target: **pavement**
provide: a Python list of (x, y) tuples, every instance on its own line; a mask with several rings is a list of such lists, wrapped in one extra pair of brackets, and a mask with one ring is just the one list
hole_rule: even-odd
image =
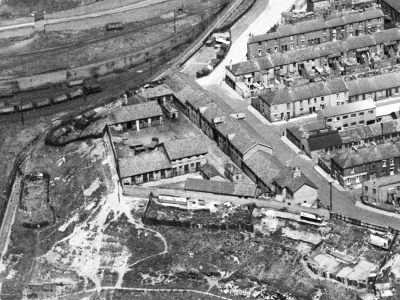
[[(278, 126), (271, 126), (263, 122), (249, 110), (247, 110), (248, 105), (247, 101), (239, 100), (229, 95), (221, 85), (216, 84), (203, 87), (223, 99), (235, 112), (241, 112), (246, 111), (246, 121), (265, 139), (267, 144), (271, 145), (274, 149), (273, 153), (285, 166), (288, 161), (291, 167), (299, 166), (301, 170), (319, 189), (319, 198), (324, 205), (330, 206), (330, 187), (328, 183), (328, 179), (325, 172), (319, 172), (315, 169), (315, 165), (312, 160), (307, 159), (282, 140), (281, 128)], [(333, 197), (333, 211), (340, 214), (373, 224), (383, 226), (388, 226), (400, 230), (400, 223), (397, 216), (389, 215), (385, 212), (380, 210), (368, 209), (356, 203), (360, 192), (359, 190), (353, 190), (349, 191), (342, 188), (338, 183), (334, 182), (332, 191)]]
[(237, 63), (246, 60), (248, 38), (250, 33), (256, 35), (264, 34), (275, 24), (280, 20), (282, 12), (287, 10), (292, 6), (295, 1), (293, 0), (270, 0), (267, 7), (247, 28), (237, 39), (233, 39), (233, 43), (226, 57), (210, 75), (201, 78), (196, 81), (201, 85), (219, 84), (224, 79), (225, 73), (225, 66), (231, 63)]

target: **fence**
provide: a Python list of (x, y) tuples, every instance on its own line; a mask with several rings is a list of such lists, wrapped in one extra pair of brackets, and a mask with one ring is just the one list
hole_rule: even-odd
[(393, 229), (395, 228), (389, 227), (381, 226), (361, 221), (361, 220), (356, 219), (348, 217), (342, 215), (337, 213), (331, 212), (331, 218), (334, 219), (339, 220), (358, 226), (383, 232), (388, 232), (393, 233), (398, 234), (398, 230)]

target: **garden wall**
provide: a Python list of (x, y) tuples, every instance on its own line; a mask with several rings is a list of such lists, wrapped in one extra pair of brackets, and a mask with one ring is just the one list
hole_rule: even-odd
[(280, 202), (272, 200), (254, 199), (246, 199), (233, 196), (217, 195), (209, 193), (205, 193), (181, 190), (165, 189), (154, 187), (124, 186), (123, 189), (123, 194), (125, 195), (143, 198), (149, 198), (151, 192), (156, 197), (161, 194), (180, 197), (191, 198), (213, 201), (217, 201), (223, 203), (227, 201), (230, 201), (240, 205), (255, 203), (259, 207), (270, 208), (276, 210), (280, 210), (284, 209), (291, 213), (299, 214), (301, 212), (309, 212), (324, 217), (326, 220), (330, 218), (330, 213), (328, 210), (320, 208), (315, 209), (296, 205), (290, 205), (286, 202)]

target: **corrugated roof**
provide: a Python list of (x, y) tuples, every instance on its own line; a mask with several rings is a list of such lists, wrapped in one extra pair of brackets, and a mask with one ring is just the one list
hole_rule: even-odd
[(161, 108), (156, 101), (151, 101), (147, 102), (133, 105), (125, 106), (120, 107), (113, 110), (112, 111), (109, 117), (109, 125), (125, 123), (126, 122), (154, 117), (161, 116), (163, 115)]
[(169, 141), (164, 143), (164, 147), (167, 154), (170, 160), (180, 159), (200, 155), (208, 153), (207, 147), (206, 147), (201, 136), (195, 136), (195, 137), (183, 139), (177, 139)]
[(158, 149), (150, 152), (141, 153), (141, 154), (130, 157), (122, 158), (118, 160), (119, 170), (120, 168), (120, 174), (122, 178), (139, 175), (151, 172), (163, 170), (171, 168), (170, 162), (165, 153), (163, 149)]
[(330, 107), (323, 109), (320, 111), (321, 115), (325, 117), (332, 117), (344, 114), (360, 111), (376, 108), (376, 104), (372, 101), (368, 100), (364, 100), (342, 105)]
[(245, 197), (250, 197), (254, 198), (256, 195), (257, 185), (253, 184), (235, 183), (231, 182), (213, 181), (200, 179), (188, 178), (183, 189), (187, 190), (199, 192), (219, 194), (222, 195), (238, 196)]

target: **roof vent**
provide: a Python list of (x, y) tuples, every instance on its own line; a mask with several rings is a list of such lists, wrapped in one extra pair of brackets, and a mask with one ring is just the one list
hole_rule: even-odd
[(299, 167), (295, 167), (293, 170), (293, 178), (301, 177), (301, 172)]
[(224, 122), (226, 118), (225, 116), (221, 116), (221, 117), (214, 118), (213, 120), (214, 124), (224, 123), (222, 122)]
[(245, 114), (243, 113), (238, 113), (236, 114), (231, 114), (230, 116), (236, 119), (245, 119)]

